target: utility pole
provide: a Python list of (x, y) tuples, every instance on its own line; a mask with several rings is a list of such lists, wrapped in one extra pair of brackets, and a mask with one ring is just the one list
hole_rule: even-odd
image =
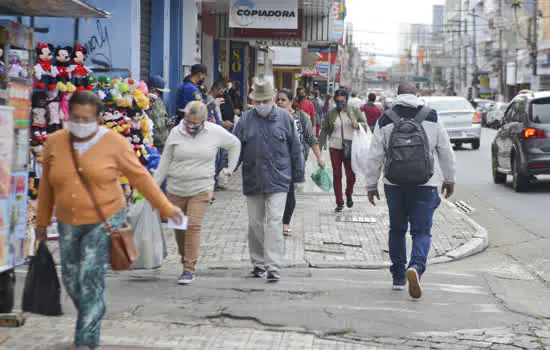
[(472, 61), (473, 65), (472, 88), (472, 97), (477, 99), (478, 87), (478, 77), (477, 54), (477, 39), (476, 28), (477, 30), (476, 23), (476, 13), (477, 5), (475, 5), (472, 11), (472, 17), (473, 43), (472, 41), (473, 49), (473, 54)]
[(532, 32), (533, 34), (531, 48), (532, 70), (532, 74), (535, 78), (537, 75), (537, 68), (538, 46), (538, 19), (538, 0), (533, 0), (534, 4), (533, 5), (533, 20), (532, 18), (533, 28)]
[(469, 0), (466, 0), (466, 9), (462, 8), (462, 11), (464, 11), (460, 13), (466, 13), (464, 20), (464, 40), (467, 40), (468, 42), (464, 43), (464, 58), (463, 77), (464, 85), (466, 90), (468, 90), (468, 49), (469, 43), (468, 32), (468, 18), (467, 13), (469, 10)]
[(498, 7), (498, 17), (499, 21), (498, 25), (499, 25), (498, 31), (499, 43), (499, 93), (504, 99), (504, 61), (503, 38), (503, 21), (502, 4), (503, 0), (499, 0)]

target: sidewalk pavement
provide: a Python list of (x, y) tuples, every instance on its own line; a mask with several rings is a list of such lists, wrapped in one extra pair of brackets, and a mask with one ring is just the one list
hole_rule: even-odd
[[(302, 267), (327, 268), (355, 268), (372, 269), (390, 267), (387, 243), (389, 224), (388, 210), (381, 185), (381, 200), (375, 208), (367, 201), (365, 184), (362, 178), (357, 180), (354, 197), (355, 205), (353, 209), (346, 209), (340, 214), (334, 213), (335, 198), (333, 193), (325, 193), (312, 182), (311, 175), (317, 168), (311, 157), (307, 164), (306, 183), (298, 186), (297, 205), (291, 225), (293, 236), (285, 239), (284, 266), (298, 268)], [(240, 172), (233, 177), (230, 185), (226, 191), (216, 192), (214, 203), (209, 209), (203, 225), (200, 256), (197, 269), (237, 269), (250, 267), (247, 238), (248, 227), (246, 202), (242, 192), (241, 176)], [(455, 205), (443, 199), (442, 204), (435, 214), (432, 233), (432, 246), (429, 257), (429, 264), (443, 263), (461, 259), (483, 251), (488, 245), (488, 232), (455, 207)], [(164, 263), (162, 269), (172, 270), (181, 268), (180, 259), (173, 231), (165, 229), (168, 257)], [(59, 262), (58, 242), (48, 243), (56, 261)], [(411, 247), (411, 237), (407, 235), (408, 247)], [(327, 152), (325, 159), (330, 159)], [(327, 167), (331, 170), (329, 161)]]
[[(291, 225), (293, 236), (285, 239), (285, 249), (284, 266), (289, 267), (341, 268), (382, 268), (390, 266), (387, 244), (389, 225), (388, 209), (381, 191), (382, 199), (375, 208), (367, 201), (365, 182), (359, 178), (355, 188), (354, 209), (346, 209), (340, 214), (334, 213), (335, 198), (333, 193), (325, 193), (312, 182), (311, 175), (315, 170), (315, 164), (310, 158), (307, 168), (306, 183), (298, 187), (297, 205)], [(247, 242), (248, 223), (246, 201), (242, 193), (241, 176), (237, 173), (227, 191), (215, 192), (216, 200), (209, 210), (205, 219), (202, 233), (201, 252), (198, 267), (211, 269), (246, 268), (250, 267)], [(464, 258), (483, 251), (488, 245), (488, 232), (472, 220), (448, 201), (444, 199), (434, 218), (432, 246), (429, 258), (429, 264), (442, 263)], [(163, 268), (171, 269), (180, 262), (173, 232), (167, 230), (166, 234), (169, 256)], [(407, 235), (408, 247), (412, 246), (410, 235)], [(327, 153), (325, 159), (329, 159)]]

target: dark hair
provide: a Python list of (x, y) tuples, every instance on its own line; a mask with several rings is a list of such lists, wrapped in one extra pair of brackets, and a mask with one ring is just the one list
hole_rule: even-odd
[(418, 91), (417, 87), (411, 82), (402, 82), (398, 85), (397, 94), (397, 95), (408, 94), (416, 95)]
[(353, 98), (357, 97), (357, 93), (356, 92), (352, 92), (351, 95)]
[(279, 91), (278, 90), (278, 94), (284, 94), (289, 100), (291, 103), (294, 99), (294, 95), (291, 90), (287, 89), (283, 89)]
[(195, 75), (201, 73), (207, 74), (207, 68), (205, 65), (199, 64), (195, 64), (197, 65), (193, 65), (191, 69), (191, 75)]
[(90, 91), (76, 91), (69, 101), (69, 112), (73, 107), (75, 105), (90, 105), (96, 107), (96, 117), (99, 117), (103, 110), (103, 104), (99, 98), (96, 94)]
[(345, 97), (347, 101), (349, 98), (349, 96), (347, 90), (343, 89), (337, 89), (335, 93), (335, 98), (338, 97)]
[(370, 93), (368, 96), (368, 101), (373, 103), (375, 102), (377, 97), (375, 93)]
[(323, 107), (323, 111), (326, 113), (327, 113), (330, 105), (330, 101), (332, 97), (331, 95), (327, 94), (325, 97), (325, 102)]
[(302, 91), (306, 92), (305, 91), (305, 88), (303, 87), (298, 87), (296, 90), (296, 92), (297, 94)]
[(211, 90), (218, 89), (218, 90), (223, 89), (224, 89), (228, 86), (227, 85), (223, 80), (218, 80), (212, 85)]

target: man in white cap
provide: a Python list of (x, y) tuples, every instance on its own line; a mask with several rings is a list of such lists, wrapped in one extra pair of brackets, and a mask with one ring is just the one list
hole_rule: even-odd
[(252, 277), (261, 278), (267, 275), (268, 282), (277, 282), (280, 278), (280, 270), (282, 266), (284, 243), (282, 233), (282, 220), (287, 196), (291, 183), (305, 183), (304, 172), (304, 162), (301, 150), (300, 140), (293, 119), (287, 111), (276, 106), (274, 102), (276, 92), (270, 82), (263, 79), (255, 79), (252, 92), (249, 97), (254, 103), (254, 108), (244, 113), (236, 127), (235, 134), (242, 142), (243, 184), (243, 191), (247, 199), (249, 219), (249, 250), (251, 261), (253, 266)]

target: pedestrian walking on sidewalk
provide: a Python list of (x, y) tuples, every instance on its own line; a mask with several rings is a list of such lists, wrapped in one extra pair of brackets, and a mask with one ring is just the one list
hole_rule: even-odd
[(377, 120), (379, 119), (382, 114), (382, 112), (375, 104), (377, 96), (373, 93), (368, 94), (368, 101), (362, 108), (363, 111), (366, 117), (368, 125), (372, 132), (373, 132), (376, 125)]
[(316, 119), (316, 110), (314, 105), (312, 101), (307, 98), (305, 88), (299, 87), (296, 91), (296, 98), (295, 109), (301, 110), (307, 114), (311, 121), (312, 126), (317, 124)]
[(154, 177), (157, 184), (162, 184), (167, 178), (167, 197), (171, 202), (182, 210), (188, 218), (188, 225), (186, 230), (174, 230), (184, 270), (177, 283), (186, 285), (195, 282), (195, 265), (198, 263), (202, 223), (211, 200), (214, 186), (215, 162), (219, 149), (228, 150), (229, 166), (221, 171), (223, 176), (230, 177), (237, 166), (241, 148), (239, 140), (221, 126), (214, 123), (207, 122), (208, 114), (207, 106), (198, 100), (189, 103), (185, 109), (185, 116), (178, 126), (172, 129), (167, 140), (159, 166)]
[(316, 110), (316, 123), (313, 127), (315, 132), (315, 135), (318, 139), (320, 135), (321, 126), (324, 118), (324, 113), (323, 109), (324, 107), (324, 103), (325, 103), (321, 96), (319, 89), (315, 89), (313, 92), (314, 98), (313, 103)]
[[(320, 139), (321, 148), (325, 149), (328, 143), (333, 172), (333, 183), (336, 199), (336, 212), (342, 212), (345, 204), (348, 208), (352, 208), (354, 204), (353, 199), (353, 192), (356, 179), (351, 164), (351, 146), (355, 129), (359, 129), (360, 123), (366, 131), (367, 125), (366, 120), (364, 115), (358, 107), (348, 106), (348, 92), (342, 88), (336, 91), (334, 99), (336, 104), (336, 108), (329, 110), (323, 124)], [(344, 201), (342, 191), (342, 166), (345, 168), (347, 184), (346, 191), (346, 203)]]
[[(443, 123), (439, 119), (436, 111), (422, 105), (416, 96), (417, 90), (412, 83), (401, 83), (398, 88), (398, 95), (391, 109), (385, 112), (378, 120), (368, 154), (366, 174), (369, 201), (375, 206), (375, 198), (380, 200), (378, 185), (382, 167), (384, 164), (384, 189), (389, 211), (390, 224), (389, 239), (389, 252), (392, 265), (390, 269), (393, 279), (393, 290), (403, 290), (408, 279), (410, 295), (416, 300), (423, 295), (419, 280), (425, 271), (431, 240), (431, 233), (433, 214), (440, 204), (438, 188), (441, 183), (440, 177), (434, 166), (434, 158), (437, 157), (443, 179), (442, 192), (447, 199), (453, 194), (455, 179), (455, 155)], [(409, 225), (413, 243), (411, 258), (407, 268), (406, 235)]]
[[(309, 150), (311, 147), (316, 157), (317, 163), (321, 168), (325, 168), (326, 164), (322, 156), (318, 140), (313, 134), (311, 123), (308, 117), (304, 112), (293, 108), (294, 97), (292, 91), (284, 89), (277, 94), (277, 105), (289, 112), (293, 118), (295, 122), (300, 140), (304, 161), (307, 162)], [(295, 189), (293, 184), (291, 184), (290, 189), (287, 195), (285, 208), (283, 218), (283, 236), (289, 236), (293, 233), (289, 226), (296, 206)]]
[[(97, 95), (88, 91), (74, 93), (69, 103), (70, 118), (68, 124), (68, 129), (58, 131), (49, 138), (45, 146), (43, 170), (39, 192), (36, 235), (38, 240), (46, 240), (46, 229), (51, 223), (52, 212), (55, 207), (60, 235), (59, 242), (63, 283), (78, 312), (74, 343), (77, 349), (94, 349), (99, 346), (101, 322), (105, 311), (105, 285), (106, 267), (110, 260), (110, 240), (92, 199), (86, 187), (92, 192), (108, 222), (115, 229), (122, 228), (125, 220), (125, 198), (118, 179), (122, 172), (137, 189), (160, 213), (163, 218), (173, 217), (177, 223), (182, 221), (183, 211), (170, 203), (156, 184), (147, 170), (139, 161), (127, 140), (117, 133), (99, 126), (99, 118), (103, 105)], [(78, 160), (78, 168), (88, 184), (82, 184), (72, 155), (73, 149)]]
[(165, 87), (165, 82), (163, 78), (157, 75), (154, 75), (149, 78), (148, 86), (149, 90), (148, 96), (151, 102), (151, 108), (147, 112), (154, 124), (154, 130), (153, 134), (154, 140), (154, 145), (161, 154), (164, 147), (164, 144), (168, 136), (168, 124), (169, 120), (166, 108), (162, 98), (162, 93), (171, 91)]
[(282, 233), (282, 222), (287, 195), (292, 184), (305, 182), (304, 173), (304, 163), (299, 136), (293, 119), (289, 112), (274, 105), (276, 93), (271, 83), (263, 79), (255, 79), (252, 92), (249, 97), (254, 103), (254, 108), (244, 113), (236, 127), (235, 134), (242, 141), (243, 185), (243, 191), (247, 199), (249, 222), (249, 230), (248, 235), (250, 256), (253, 267), (252, 276), (256, 278), (267, 276), (268, 281), (275, 282), (280, 279), (280, 271), (282, 265), (284, 242)]
[[(207, 97), (208, 121), (209, 122), (222, 126), (227, 129), (227, 122), (223, 121), (221, 106), (226, 103), (224, 97), (226, 86), (225, 82), (221, 80), (217, 80), (213, 85)], [(215, 162), (216, 164), (215, 177), (215, 184), (214, 191), (224, 190), (225, 186), (219, 185), (218, 177), (221, 170), (227, 167), (227, 155), (225, 149), (220, 149), (217, 154)]]

